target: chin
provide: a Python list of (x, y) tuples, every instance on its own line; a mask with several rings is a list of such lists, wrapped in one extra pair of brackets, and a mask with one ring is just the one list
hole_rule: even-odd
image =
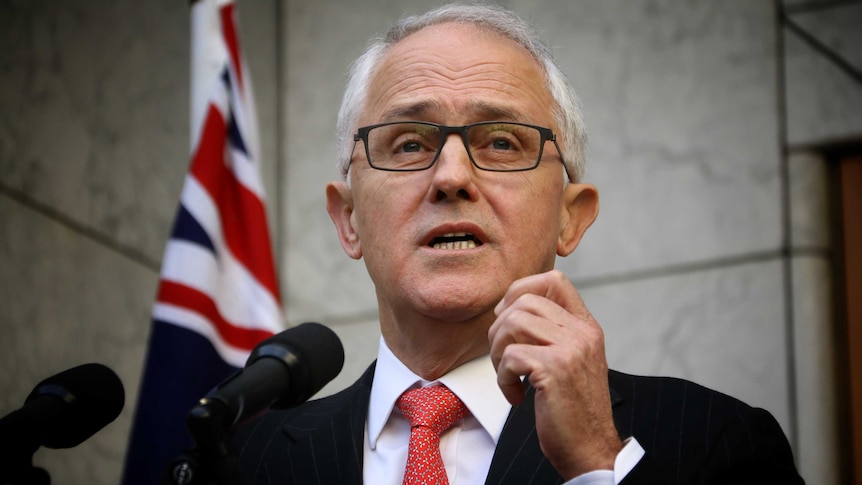
[(420, 312), (435, 319), (450, 322), (464, 322), (476, 319), (490, 313), (493, 322), (493, 309), (499, 300), (488, 296), (471, 295), (470, 292), (457, 291), (442, 294), (438, 293), (429, 298), (425, 297), (418, 306)]

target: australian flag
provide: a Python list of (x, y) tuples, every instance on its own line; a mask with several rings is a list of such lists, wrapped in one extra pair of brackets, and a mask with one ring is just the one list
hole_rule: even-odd
[(153, 311), (151, 334), (123, 476), (124, 485), (158, 483), (169, 462), (193, 445), (184, 424), (187, 414), (203, 395), (243, 365), (249, 353), (259, 342), (284, 328), (265, 208), (255, 118), (250, 80), (241, 57), (232, 0), (200, 0), (192, 4), (192, 147), (191, 164), (181, 193), (178, 213), (164, 254), (160, 282)]

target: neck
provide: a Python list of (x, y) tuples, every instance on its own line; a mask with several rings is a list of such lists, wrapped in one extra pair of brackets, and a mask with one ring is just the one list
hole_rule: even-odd
[(381, 313), (381, 332), (387, 345), (396, 357), (414, 373), (426, 380), (436, 380), (464, 363), (489, 352), (490, 348), (487, 332), (495, 317), (491, 310), (473, 319), (462, 321), (450, 321), (437, 319), (422, 315), (414, 315), (404, 318), (397, 318), (392, 314)]

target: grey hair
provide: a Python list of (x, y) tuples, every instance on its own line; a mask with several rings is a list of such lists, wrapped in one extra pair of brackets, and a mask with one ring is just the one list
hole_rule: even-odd
[(532, 27), (525, 21), (512, 12), (496, 6), (449, 4), (419, 15), (402, 18), (383, 38), (374, 38), (362, 55), (353, 62), (338, 115), (337, 132), (340, 149), (338, 164), (342, 174), (346, 177), (354, 145), (353, 135), (361, 113), (365, 107), (372, 79), (380, 62), (392, 46), (410, 35), (427, 27), (447, 23), (469, 24), (501, 34), (522, 46), (539, 62), (545, 72), (547, 86), (557, 105), (554, 109), (554, 116), (562, 135), (561, 146), (569, 179), (579, 181), (583, 175), (585, 162), (586, 133), (579, 98), (554, 60), (550, 50), (540, 39)]

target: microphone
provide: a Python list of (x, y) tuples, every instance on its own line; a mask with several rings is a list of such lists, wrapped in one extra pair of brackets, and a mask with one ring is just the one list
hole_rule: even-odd
[(1, 483), (35, 483), (35, 477), (39, 478), (38, 483), (46, 483), (47, 475), (43, 470), (31, 467), (32, 454), (41, 446), (52, 448), (70, 448), (76, 446), (116, 419), (124, 405), (125, 393), (121, 381), (112, 370), (101, 364), (91, 363), (72, 368), (41, 381), (26, 398), (24, 406), (0, 419), (0, 472)]
[(70, 448), (78, 445), (115, 419), (123, 409), (125, 396), (122, 382), (112, 370), (102, 364), (90, 363), (72, 368), (41, 381), (26, 398), (24, 406), (0, 420), (0, 436), (4, 444), (8, 440), (20, 444), (20, 440), (29, 441), (36, 445), (51, 448)]
[(203, 483), (236, 484), (243, 483), (238, 460), (228, 441), (228, 435), (235, 425), (274, 406), (289, 407), (306, 401), (339, 373), (344, 363), (344, 352), (340, 340), (332, 330), (318, 323), (303, 323), (266, 339), (256, 346), (247, 360), (245, 367), (210, 391), (188, 414), (186, 424), (196, 446), (172, 461), (162, 476), (161, 484), (182, 484)]
[[(344, 352), (342, 344), (334, 331), (318, 323), (308, 322), (283, 331), (261, 342), (251, 353), (244, 368), (212, 390), (200, 403), (205, 407), (218, 403), (226, 409), (221, 420), (224, 430), (271, 407), (288, 407), (297, 405), (307, 400), (338, 375), (344, 363)], [(194, 408), (191, 414), (197, 414)]]

